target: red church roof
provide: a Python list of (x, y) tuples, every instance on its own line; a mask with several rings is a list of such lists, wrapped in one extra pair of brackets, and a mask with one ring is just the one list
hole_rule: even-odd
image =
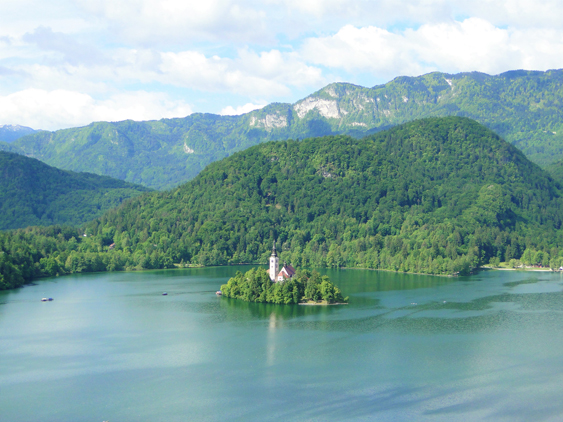
[(296, 271), (291, 265), (285, 264), (284, 265), (276, 278), (278, 281), (281, 276), (285, 281), (285, 279), (289, 279), (293, 277), (295, 275)]

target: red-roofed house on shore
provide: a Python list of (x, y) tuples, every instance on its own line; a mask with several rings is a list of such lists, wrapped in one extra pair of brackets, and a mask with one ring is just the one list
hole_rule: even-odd
[(290, 279), (294, 276), (296, 271), (295, 270), (292, 266), (285, 263), (284, 264), (277, 277), (276, 281), (284, 281), (288, 279)]

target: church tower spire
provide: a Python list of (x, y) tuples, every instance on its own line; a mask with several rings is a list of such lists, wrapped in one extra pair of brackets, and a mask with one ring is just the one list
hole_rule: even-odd
[(272, 255), (270, 256), (269, 265), (269, 274), (270, 278), (274, 283), (279, 270), (279, 259), (276, 252), (275, 241), (274, 239), (272, 251)]

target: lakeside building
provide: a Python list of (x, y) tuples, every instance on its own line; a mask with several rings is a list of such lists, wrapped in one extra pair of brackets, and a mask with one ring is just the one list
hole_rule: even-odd
[(291, 279), (295, 275), (296, 271), (291, 265), (284, 263), (282, 268), (283, 269), (279, 270), (279, 258), (277, 254), (274, 241), (272, 250), (272, 254), (269, 260), (269, 275), (272, 282), (282, 282), (288, 279)]

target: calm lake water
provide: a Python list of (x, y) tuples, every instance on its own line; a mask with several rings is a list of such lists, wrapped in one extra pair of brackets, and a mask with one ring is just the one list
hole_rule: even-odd
[[(241, 266), (132, 273), (104, 273), (48, 279), (15, 291), (0, 293), (0, 421), (218, 421), (229, 420), (254, 421), (477, 421), (563, 421), (563, 280), (560, 274), (489, 271), (468, 278), (444, 278), (359, 270), (323, 271), (351, 298), (348, 306), (316, 307), (251, 304), (218, 297), (213, 293)], [(54, 297), (54, 302), (40, 302), (41, 297)]]

